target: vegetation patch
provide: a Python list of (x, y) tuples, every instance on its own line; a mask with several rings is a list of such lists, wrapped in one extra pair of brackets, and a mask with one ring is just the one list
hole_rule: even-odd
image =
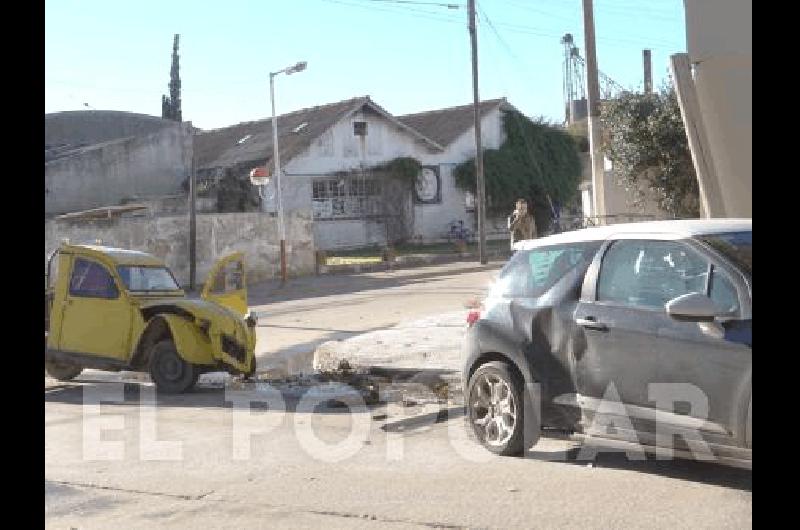
[[(483, 152), (487, 209), (491, 215), (508, 214), (518, 198), (526, 198), (532, 207), (539, 230), (546, 230), (551, 220), (551, 203), (563, 205), (570, 203), (576, 195), (581, 175), (581, 168), (579, 139), (560, 127), (547, 123), (543, 119), (531, 120), (515, 110), (504, 113), (503, 122), (506, 139), (499, 149), (488, 149)], [(476, 185), (475, 159), (473, 158), (455, 167), (456, 184), (462, 189), (474, 192)]]

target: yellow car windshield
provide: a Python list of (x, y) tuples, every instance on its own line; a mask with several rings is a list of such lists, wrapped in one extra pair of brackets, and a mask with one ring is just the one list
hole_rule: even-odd
[(118, 266), (117, 269), (120, 276), (129, 291), (176, 291), (180, 289), (171, 272), (165, 267), (125, 266)]

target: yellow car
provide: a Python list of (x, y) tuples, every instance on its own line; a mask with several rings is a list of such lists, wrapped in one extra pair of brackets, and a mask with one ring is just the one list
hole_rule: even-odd
[(248, 376), (255, 374), (255, 334), (256, 318), (248, 312), (244, 257), (240, 252), (223, 258), (213, 267), (199, 299), (188, 297), (162, 260), (143, 252), (91, 245), (71, 245), (64, 243), (48, 257), (46, 273), (45, 366), (48, 375), (59, 380), (70, 380), (79, 375), (84, 368), (149, 372), (159, 391), (167, 393), (182, 393), (192, 388), (202, 372), (219, 371)]

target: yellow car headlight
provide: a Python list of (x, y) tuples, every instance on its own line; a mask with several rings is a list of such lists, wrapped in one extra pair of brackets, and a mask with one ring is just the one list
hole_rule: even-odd
[(211, 324), (209, 320), (201, 318), (197, 318), (196, 322), (199, 328), (203, 333), (206, 337), (209, 337), (209, 332)]

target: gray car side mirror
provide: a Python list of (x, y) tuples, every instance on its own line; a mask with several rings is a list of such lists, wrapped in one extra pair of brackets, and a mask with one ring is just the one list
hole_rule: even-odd
[(716, 308), (710, 297), (698, 292), (693, 292), (676, 297), (665, 304), (666, 311), (670, 316), (679, 320), (683, 320), (699, 322), (713, 322), (718, 313)]

